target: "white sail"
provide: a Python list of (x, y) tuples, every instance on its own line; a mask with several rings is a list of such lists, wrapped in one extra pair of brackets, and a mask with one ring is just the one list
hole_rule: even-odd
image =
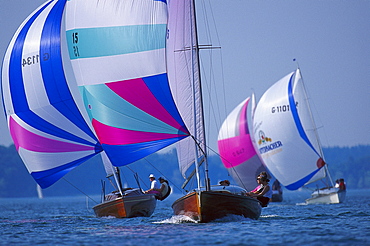
[(257, 152), (271, 173), (288, 189), (293, 190), (297, 189), (306, 184), (325, 177), (324, 164), (321, 149), (315, 131), (315, 126), (311, 118), (307, 100), (299, 70), (289, 74), (277, 82), (264, 93), (257, 105), (253, 119), (254, 131), (253, 136), (254, 136)]
[[(254, 100), (252, 96), (252, 100), (248, 97), (236, 107), (234, 109), (228, 116), (223, 123), (219, 131), (218, 140), (218, 148), (221, 159), (225, 167), (234, 180), (236, 181), (238, 185), (248, 190), (254, 189), (258, 184), (255, 180), (259, 173), (266, 170), (261, 161), (254, 148), (251, 137), (249, 123), (248, 121), (253, 114), (254, 108)], [(251, 101), (250, 108), (248, 106)]]
[[(204, 134), (201, 104), (201, 94), (199, 82), (198, 53), (196, 37), (195, 17), (193, 13), (193, 1), (181, 1), (173, 0), (168, 2), (169, 15), (167, 39), (167, 66), (170, 85), (173, 96), (180, 113), (184, 121), (192, 136), (194, 136), (204, 150)], [(185, 178), (185, 173), (191, 165), (193, 165), (195, 160), (194, 156), (195, 148), (194, 140), (191, 138), (186, 138), (178, 143), (177, 149), (180, 171)]]

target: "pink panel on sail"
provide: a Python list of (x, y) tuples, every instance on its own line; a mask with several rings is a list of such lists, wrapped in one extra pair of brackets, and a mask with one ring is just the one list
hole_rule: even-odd
[[(112, 83), (107, 83), (108, 87), (121, 97), (136, 107), (142, 110), (152, 116), (160, 120), (177, 129), (184, 130), (178, 123), (166, 110), (157, 100), (141, 78), (137, 78), (139, 79), (134, 79), (125, 81), (121, 81)], [(121, 84), (124, 83), (124, 86)]]
[(13, 139), (17, 151), (20, 147), (31, 151), (49, 153), (67, 152), (82, 151), (89, 151), (94, 150), (94, 146), (88, 146), (64, 142), (56, 140), (49, 139), (38, 135), (31, 132), (27, 130), (21, 126), (10, 116), (9, 125), (10, 133)]
[(142, 132), (122, 129), (111, 127), (101, 123), (94, 119), (93, 118), (92, 123), (94, 128), (101, 143), (104, 144), (115, 145), (119, 145), (139, 143), (160, 140), (180, 137), (185, 135), (170, 134), (160, 133)]
[(256, 155), (256, 153), (252, 143), (248, 129), (247, 123), (247, 119), (246, 115), (249, 99), (248, 99), (241, 109), (240, 113), (239, 122), (236, 123), (239, 127), (239, 135), (234, 137), (223, 139), (218, 141), (218, 146), (221, 157), (225, 167), (229, 168), (237, 166), (243, 163), (251, 158)]
[[(245, 135), (242, 135), (227, 139), (219, 140), (218, 143), (219, 152), (223, 161), (225, 167), (228, 168), (234, 167), (239, 165), (253, 157), (256, 153), (250, 138), (249, 134)], [(229, 146), (234, 146), (231, 150)]]

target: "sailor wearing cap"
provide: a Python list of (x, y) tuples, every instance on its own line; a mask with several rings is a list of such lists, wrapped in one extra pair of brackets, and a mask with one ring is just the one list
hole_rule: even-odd
[(160, 183), (158, 182), (153, 174), (151, 174), (150, 173), (149, 178), (151, 182), (151, 186), (149, 190), (145, 191), (145, 193), (152, 193), (157, 194), (157, 193), (159, 194), (160, 192), (156, 190), (160, 189)]

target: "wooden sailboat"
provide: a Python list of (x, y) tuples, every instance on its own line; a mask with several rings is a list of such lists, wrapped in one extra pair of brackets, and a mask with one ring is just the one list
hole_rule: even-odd
[(307, 203), (339, 203), (343, 201), (345, 196), (345, 191), (341, 191), (334, 187), (323, 153), (314, 121), (311, 112), (301, 74), (299, 68), (274, 84), (264, 93), (257, 105), (253, 121), (254, 127), (254, 137), (258, 150), (257, 152), (271, 173), (289, 190), (296, 190), (301, 187), (305, 187), (314, 182), (318, 185), (322, 182), (324, 187), (319, 189), (313, 193), (311, 198), (306, 200)]
[[(168, 71), (171, 88), (173, 94), (178, 108), (192, 137), (185, 139), (178, 143), (177, 150), (180, 171), (186, 180), (183, 187), (185, 187), (192, 178), (196, 176), (197, 182), (197, 186), (187, 194), (174, 202), (172, 206), (175, 215), (185, 215), (199, 222), (208, 222), (223, 217), (228, 214), (240, 215), (249, 218), (258, 219), (261, 213), (261, 206), (258, 200), (245, 196), (245, 189), (239, 187), (215, 185), (211, 186), (208, 174), (207, 151), (205, 137), (202, 98), (202, 93), (200, 80), (199, 57), (199, 46), (197, 40), (197, 34), (195, 18), (195, 5), (193, 0), (180, 0), (178, 1), (169, 1), (169, 16), (167, 50)], [(200, 173), (200, 168), (205, 168), (204, 182), (201, 181)], [(194, 167), (194, 172), (190, 171), (189, 167)]]
[[(4, 59), (2, 73), (2, 86), (3, 98), (9, 129), (16, 148), (31, 175), (43, 189), (52, 185), (70, 171), (92, 157), (102, 155), (103, 160), (108, 160), (112, 169), (132, 163), (189, 135), (177, 111), (170, 92), (166, 73), (165, 50), (167, 15), (167, 6), (165, 1), (130, 0), (124, 1), (72, 0), (51, 0), (46, 2), (36, 10), (23, 22), (10, 43)], [(119, 176), (114, 170), (117, 191), (104, 196), (102, 203), (93, 208), (97, 216), (112, 216), (121, 218), (139, 216), (150, 216), (155, 209), (156, 200), (153, 194), (144, 194), (140, 188), (123, 189), (119, 181)]]

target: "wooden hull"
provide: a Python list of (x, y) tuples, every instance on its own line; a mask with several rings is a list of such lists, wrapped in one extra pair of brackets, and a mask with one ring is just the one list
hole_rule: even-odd
[(93, 209), (97, 217), (103, 217), (112, 216), (118, 218), (144, 217), (148, 217), (152, 215), (156, 207), (156, 200), (153, 194), (142, 194), (140, 195), (128, 196), (118, 198), (114, 200), (104, 202), (93, 207)]
[(202, 191), (200, 194), (193, 192), (186, 195), (175, 201), (172, 206), (175, 215), (185, 215), (199, 222), (208, 222), (225, 216), (229, 214), (237, 215), (241, 215), (247, 218), (258, 219), (260, 216), (262, 208), (258, 200), (250, 197), (239, 195), (224, 192), (208, 191)]
[(347, 191), (336, 191), (338, 192), (334, 192), (326, 194), (322, 194), (316, 195), (306, 200), (306, 203), (309, 204), (332, 204), (341, 203), (345, 200), (346, 192)]

